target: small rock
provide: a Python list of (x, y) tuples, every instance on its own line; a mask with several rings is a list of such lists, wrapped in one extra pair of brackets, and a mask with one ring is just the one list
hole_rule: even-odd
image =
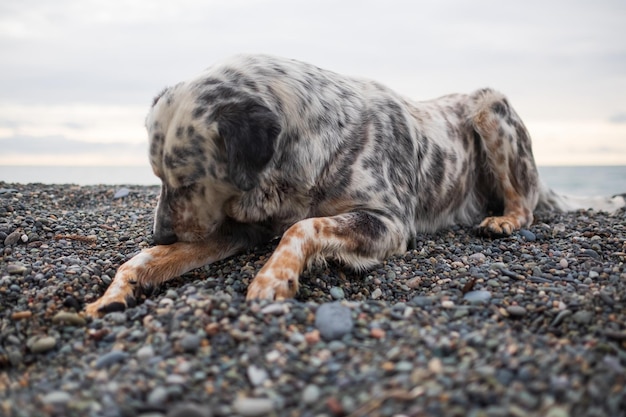
[(193, 404), (179, 404), (173, 408), (168, 412), (167, 417), (212, 417), (212, 413), (208, 406), (204, 405), (204, 406)]
[(138, 349), (136, 353), (137, 358), (142, 361), (149, 359), (153, 357), (155, 353), (153, 347), (150, 345), (145, 345)]
[(343, 289), (335, 286), (330, 289), (330, 294), (333, 299), (337, 300), (341, 300), (345, 298), (345, 294)]
[(476, 290), (474, 291), (470, 291), (464, 294), (463, 298), (469, 302), (473, 304), (485, 303), (489, 301), (491, 297), (491, 292), (484, 290)]
[(71, 399), (71, 395), (64, 391), (52, 391), (43, 396), (41, 400), (44, 404), (64, 404), (68, 403)]
[(235, 400), (233, 404), (234, 411), (244, 417), (259, 417), (264, 416), (272, 412), (274, 408), (273, 403), (271, 399), (261, 398), (254, 398), (240, 397)]
[(342, 305), (338, 302), (334, 302), (321, 305), (316, 312), (315, 321), (315, 325), (324, 339), (329, 340), (339, 339), (345, 335), (351, 332), (354, 325), (352, 318), (350, 309)]
[(130, 191), (128, 188), (124, 187), (118, 189), (114, 195), (113, 198), (114, 200), (126, 197), (129, 195)]
[(180, 340), (180, 345), (183, 350), (188, 353), (195, 353), (201, 345), (201, 339), (199, 335), (193, 334), (187, 334)]
[(536, 235), (530, 231), (526, 229), (521, 229), (519, 232), (520, 235), (527, 241), (532, 242), (536, 240)]
[(255, 365), (250, 365), (247, 369), (247, 375), (250, 382), (255, 387), (260, 385), (268, 379), (268, 374), (264, 369), (259, 367)]
[(12, 275), (19, 275), (25, 273), (27, 269), (26, 266), (20, 263), (15, 263), (11, 264), (7, 264), (7, 272)]
[(564, 258), (562, 258), (559, 262), (560, 267), (564, 269), (567, 268), (568, 268), (569, 264), (567, 260)]
[(579, 324), (584, 325), (590, 324), (593, 318), (593, 313), (590, 312), (585, 310), (581, 310), (579, 311), (578, 311), (572, 315), (572, 320)]
[(305, 404), (310, 405), (316, 403), (319, 399), (321, 392), (320, 388), (314, 384), (308, 384), (304, 389), (302, 393), (302, 400)]
[(84, 326), (86, 323), (85, 319), (79, 315), (75, 313), (67, 312), (59, 312), (52, 318), (52, 322), (56, 324), (62, 324), (78, 326)]
[(4, 241), (4, 245), (7, 246), (12, 246), (19, 242), (21, 237), (22, 233), (18, 231), (14, 231), (7, 236)]
[(162, 386), (156, 386), (148, 395), (146, 399), (147, 403), (152, 406), (161, 406), (167, 401), (168, 393), (166, 388)]
[(35, 340), (30, 346), (31, 353), (41, 353), (46, 352), (52, 349), (56, 346), (56, 342), (57, 342), (55, 338), (51, 336), (47, 336)]
[(122, 351), (116, 350), (107, 353), (98, 358), (95, 364), (95, 369), (100, 369), (111, 366), (111, 365), (115, 364), (124, 360), (128, 357), (128, 353)]
[(589, 271), (588, 277), (592, 279), (598, 278), (599, 277), (599, 273), (595, 271)]
[(483, 262), (486, 260), (486, 256), (482, 253), (474, 253), (469, 256), (470, 261), (471, 260), (473, 260), (479, 262)]
[(525, 316), (527, 312), (527, 310), (523, 307), (516, 305), (511, 305), (506, 308), (506, 310), (511, 317), (518, 318)]
[(380, 288), (376, 288), (371, 294), (371, 298), (375, 300), (380, 298), (382, 295), (382, 291)]

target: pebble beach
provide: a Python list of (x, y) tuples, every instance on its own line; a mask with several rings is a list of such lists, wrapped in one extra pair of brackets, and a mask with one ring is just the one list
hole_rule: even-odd
[(191, 272), (139, 298), (137, 306), (96, 319), (84, 316), (83, 306), (101, 296), (121, 263), (148, 246), (158, 187), (13, 184), (0, 182), (0, 417), (60, 416), (119, 417), (307, 416), (523, 417), (626, 416), (626, 211), (604, 212), (538, 213), (533, 225), (506, 238), (490, 239), (478, 236), (472, 227), (456, 227), (417, 237), (410, 251), (387, 260), (369, 271), (357, 273), (332, 262), (305, 271), (296, 300), (245, 302), (246, 287), (270, 255), (277, 241)]

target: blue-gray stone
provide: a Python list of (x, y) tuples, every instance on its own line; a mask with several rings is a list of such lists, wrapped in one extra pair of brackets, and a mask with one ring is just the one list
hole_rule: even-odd
[(319, 330), (322, 337), (327, 340), (334, 340), (339, 339), (352, 331), (354, 325), (351, 314), (351, 310), (338, 302), (334, 302), (321, 305), (316, 312), (315, 323), (316, 328)]
[(466, 300), (471, 303), (485, 303), (490, 300), (491, 296), (491, 292), (484, 290), (478, 290), (474, 291), (469, 291), (462, 297)]
[(105, 368), (122, 361), (128, 357), (128, 353), (118, 350), (114, 350), (110, 352), (103, 355), (97, 360), (95, 364), (95, 368), (98, 369)]
[(531, 242), (536, 240), (536, 238), (535, 234), (530, 231), (526, 229), (521, 229), (519, 232), (520, 235), (527, 241), (531, 241)]
[(129, 195), (130, 191), (128, 188), (124, 187), (123, 187), (119, 189), (118, 189), (116, 193), (114, 194), (113, 199), (118, 199), (126, 197)]

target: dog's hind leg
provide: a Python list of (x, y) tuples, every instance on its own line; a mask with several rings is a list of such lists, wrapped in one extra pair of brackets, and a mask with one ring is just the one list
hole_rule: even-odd
[(247, 293), (247, 299), (278, 299), (293, 298), (299, 289), (299, 276), (307, 265), (313, 261), (320, 259), (332, 258), (340, 261), (356, 269), (361, 269), (371, 267), (390, 255), (404, 251), (408, 237), (401, 232), (404, 228), (398, 226), (390, 218), (364, 210), (327, 217), (311, 218), (299, 221), (286, 231), (275, 251), (251, 283)]
[(517, 230), (532, 223), (534, 210), (539, 196), (539, 179), (532, 152), (530, 136), (520, 118), (504, 96), (494, 90), (484, 89), (471, 95), (471, 122), (481, 141), (485, 166), (480, 168), (488, 171), (487, 178), (492, 178), (494, 182), (490, 187), (497, 195), (496, 197), (504, 202), (504, 211), (501, 216), (486, 217), (479, 225), (480, 232), (491, 235), (508, 235)]

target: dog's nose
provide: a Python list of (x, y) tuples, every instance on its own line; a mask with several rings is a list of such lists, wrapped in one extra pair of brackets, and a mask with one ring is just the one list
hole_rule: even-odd
[(177, 242), (177, 237), (175, 233), (171, 232), (162, 232), (158, 231), (153, 233), (153, 240), (154, 244), (159, 245), (169, 245)]

